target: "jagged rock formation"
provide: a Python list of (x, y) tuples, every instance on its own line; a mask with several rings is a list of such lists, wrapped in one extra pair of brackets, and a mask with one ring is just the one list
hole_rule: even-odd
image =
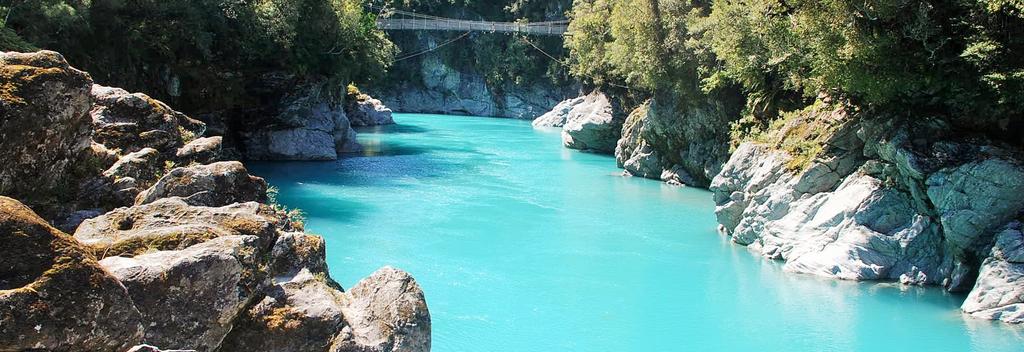
[[(1, 72), (18, 60), (16, 72), (45, 70), (48, 79), (22, 74), (4, 76), (3, 93), (25, 100), (9, 107), (5, 95), (3, 120), (19, 123), (0, 126), (5, 136), (15, 132), (30, 136), (46, 136), (47, 143), (31, 149), (16, 147), (0, 151), (0, 157), (39, 158), (50, 162), (0, 164), (0, 175), (42, 175), (29, 184), (14, 180), (0, 194), (16, 195), (55, 191), (66, 184), (78, 188), (78, 192), (61, 192), (67, 201), (28, 196), (40, 209), (60, 209), (53, 213), (75, 237), (60, 232), (15, 199), (0, 198), (0, 294), (0, 349), (123, 351), (159, 351), (156, 347), (205, 351), (243, 349), (266, 352), (286, 347), (304, 351), (430, 351), (430, 320), (421, 289), (408, 274), (385, 267), (347, 293), (329, 278), (322, 238), (306, 234), (285, 210), (267, 204), (266, 181), (249, 174), (240, 162), (213, 162), (220, 158), (220, 138), (198, 138), (205, 126), (143, 95), (93, 85), (87, 75), (69, 67), (57, 53), (43, 52), (34, 54), (0, 54)], [(334, 306), (321, 304), (326, 297), (339, 297)], [(80, 128), (84, 120), (85, 134), (64, 130)], [(24, 123), (33, 118), (53, 124)], [(35, 99), (55, 105), (36, 106)], [(85, 104), (58, 104), (83, 100)]]
[[(951, 291), (973, 291), (963, 310), (977, 316), (1018, 322), (1021, 284), (1015, 280), (1019, 270), (1015, 266), (1019, 226), (1013, 225), (1024, 209), (1024, 170), (1017, 151), (1001, 147), (993, 140), (952, 136), (942, 122), (932, 120), (896, 122), (886, 119), (871, 119), (842, 107), (819, 106), (806, 110), (763, 141), (743, 143), (735, 152), (711, 185), (721, 228), (736, 243), (747, 246), (766, 257), (784, 261), (787, 271), (851, 280), (897, 280), (906, 284), (939, 284)], [(820, 152), (810, 155), (795, 154), (811, 145), (820, 145)]]

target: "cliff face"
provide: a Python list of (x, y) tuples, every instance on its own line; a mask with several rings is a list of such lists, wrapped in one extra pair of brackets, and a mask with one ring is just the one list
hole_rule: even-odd
[[(294, 214), (268, 201), (266, 181), (250, 174), (238, 161), (226, 161), (217, 137), (201, 138), (206, 126), (142, 94), (93, 85), (88, 75), (69, 66), (59, 54), (50, 51), (30, 54), (0, 53), (0, 84), (4, 95), (0, 107), (0, 156), (13, 161), (0, 166), (4, 188), (0, 190), (0, 240), (8, 245), (0, 247), (0, 345), (3, 349), (125, 351), (156, 351), (156, 347), (199, 350), (308, 351), (428, 351), (430, 347), (430, 318), (421, 289), (408, 273), (385, 267), (346, 292), (331, 279), (326, 265), (324, 239), (306, 233)], [(55, 228), (43, 217), (58, 220), (64, 231)]]
[[(940, 285), (954, 292), (970, 292), (962, 310), (977, 317), (1022, 323), (1024, 265), (1019, 257), (1022, 240), (1020, 221), (1024, 215), (1024, 156), (1019, 149), (981, 135), (963, 134), (941, 119), (902, 119), (863, 110), (822, 96), (813, 106), (785, 115), (761, 133), (750, 136), (730, 152), (729, 119), (723, 104), (712, 101), (699, 109), (667, 109), (655, 99), (634, 110), (625, 120), (616, 149), (616, 160), (629, 174), (693, 186), (708, 186), (713, 193), (720, 230), (736, 244), (747, 246), (764, 257), (785, 262), (784, 270), (846, 280), (893, 280), (910, 285)], [(556, 126), (587, 102), (583, 97), (565, 101), (534, 124)]]
[[(455, 67), (445, 62), (442, 55), (435, 53), (430, 53), (401, 63), (408, 70), (416, 70), (412, 80), (393, 78), (400, 82), (378, 88), (372, 92), (394, 111), (406, 113), (426, 113), (501, 117), (525, 119), (532, 119), (548, 111), (550, 107), (567, 98), (578, 94), (578, 87), (568, 86), (556, 86), (550, 81), (539, 79), (532, 83), (522, 85), (516, 84), (488, 84), (484, 76), (471, 66)], [(433, 34), (417, 33), (412, 44), (406, 44), (416, 47), (435, 47), (441, 39)], [(479, 35), (496, 35), (494, 34), (475, 34)]]

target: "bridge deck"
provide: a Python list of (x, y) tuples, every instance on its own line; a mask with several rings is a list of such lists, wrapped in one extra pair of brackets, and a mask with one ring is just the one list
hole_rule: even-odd
[(459, 31), (510, 32), (537, 35), (565, 35), (567, 31), (567, 23), (525, 23), (503, 22), (477, 21), (446, 19), (394, 19), (386, 18), (377, 20), (377, 27), (386, 30), (423, 30), (446, 31)]

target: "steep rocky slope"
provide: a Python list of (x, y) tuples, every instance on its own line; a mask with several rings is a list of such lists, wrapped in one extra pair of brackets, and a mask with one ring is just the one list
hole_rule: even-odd
[[(902, 119), (870, 112), (823, 95), (813, 106), (787, 114), (761, 132), (747, 137), (730, 152), (728, 115), (719, 103), (711, 102), (702, 109), (666, 109), (654, 99), (637, 108), (625, 120), (615, 151), (617, 163), (629, 174), (693, 186), (709, 186), (717, 206), (715, 211), (721, 230), (736, 244), (744, 245), (767, 258), (783, 261), (787, 271), (847, 280), (892, 280), (911, 285), (940, 285), (953, 292), (971, 292), (962, 309), (973, 316), (1015, 323), (1024, 322), (1019, 308), (1024, 307), (1024, 268), (1020, 254), (1022, 240), (1020, 220), (1024, 217), (1024, 156), (1018, 148), (978, 135), (960, 133), (941, 119)], [(538, 126), (568, 125), (567, 118), (587, 104), (583, 97), (565, 101), (534, 122)]]
[[(279, 206), (268, 204), (266, 181), (250, 174), (240, 162), (222, 161), (218, 138), (200, 138), (206, 126), (144, 95), (93, 85), (88, 75), (69, 66), (60, 55), (51, 51), (26, 54), (0, 53), (2, 100), (0, 104), (0, 155), (10, 161), (1, 165), (0, 214), (0, 248), (0, 345), (2, 350), (109, 351), (170, 349), (280, 351), (428, 351), (430, 347), (430, 318), (422, 292), (411, 275), (385, 267), (346, 292), (331, 279), (326, 265), (324, 239), (304, 232), (301, 223)], [(51, 226), (44, 218), (57, 219), (73, 237)]]

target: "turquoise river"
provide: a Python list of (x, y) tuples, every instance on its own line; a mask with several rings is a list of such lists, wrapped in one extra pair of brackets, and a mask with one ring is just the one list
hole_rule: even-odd
[(397, 125), (359, 131), (366, 153), (334, 162), (298, 163), (250, 163), (250, 168), (280, 189), (279, 201), (307, 212), (307, 230), (326, 237), (331, 274), (346, 288), (384, 264), (411, 271), (424, 289), (433, 320), (433, 352), (672, 351), (1024, 351), (1024, 329), (963, 317), (957, 309), (964, 297), (933, 288), (905, 287), (896, 284), (841, 282), (782, 272), (780, 264), (759, 258), (717, 233), (710, 193), (705, 190), (669, 186), (656, 181), (621, 176), (613, 158), (563, 149), (558, 130), (534, 130), (527, 121), (473, 117), (396, 114)]

